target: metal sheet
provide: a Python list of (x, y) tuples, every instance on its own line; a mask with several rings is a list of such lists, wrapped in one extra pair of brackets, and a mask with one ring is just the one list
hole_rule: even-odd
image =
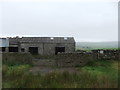
[(0, 47), (9, 47), (9, 39), (4, 38), (0, 38)]

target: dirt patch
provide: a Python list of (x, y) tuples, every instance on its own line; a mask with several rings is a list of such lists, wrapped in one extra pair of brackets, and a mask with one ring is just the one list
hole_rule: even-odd
[(39, 66), (35, 66), (35, 67), (30, 68), (29, 72), (33, 73), (34, 74), (39, 74), (37, 73), (44, 74), (52, 72), (61, 72), (61, 73), (65, 71), (68, 71), (70, 73), (78, 72), (81, 71), (77, 68), (72, 68), (74, 67), (70, 68), (55, 68), (49, 67), (45, 67), (41, 66), (43, 67)]
[(35, 65), (31, 68), (30, 68), (29, 72), (30, 72), (34, 74), (39, 74), (37, 73), (44, 74), (52, 72), (61, 72), (68, 71), (70, 73), (76, 72), (80, 71), (79, 68), (71, 67), (63, 68), (59, 68), (54, 66), (54, 60), (49, 60), (41, 59), (37, 59), (33, 61), (33, 65)]
[(43, 67), (39, 66), (34, 66), (36, 67), (32, 67), (29, 71), (35, 74), (39, 73), (42, 74), (48, 73), (53, 71), (54, 70), (50, 67), (45, 67), (41, 66)]

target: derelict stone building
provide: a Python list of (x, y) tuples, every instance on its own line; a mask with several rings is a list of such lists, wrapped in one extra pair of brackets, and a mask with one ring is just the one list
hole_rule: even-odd
[(54, 55), (58, 53), (59, 52), (74, 52), (75, 50), (75, 41), (73, 37), (26, 37), (18, 38), (20, 37), (16, 37), (14, 38), (9, 38), (9, 46), (7, 47), (1, 47), (4, 48), (4, 52), (29, 52), (32, 54), (49, 55)]

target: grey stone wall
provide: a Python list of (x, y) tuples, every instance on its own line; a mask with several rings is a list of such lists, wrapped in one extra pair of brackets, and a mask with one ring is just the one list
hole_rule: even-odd
[(69, 67), (73, 66), (71, 67), (79, 66), (83, 66), (90, 61), (91, 61), (95, 60), (92, 58), (94, 58), (92, 54), (93, 53), (85, 53), (87, 54), (81, 53), (59, 53), (56, 58), (56, 65), (59, 67)]
[(100, 60), (120, 60), (120, 53), (119, 55), (120, 51), (118, 50), (94, 50), (90, 52), (88, 51), (83, 51), (68, 53), (59, 53), (56, 57), (56, 65), (59, 67), (70, 67), (79, 66), (83, 66), (89, 62), (91, 61)]
[(92, 52), (95, 58), (95, 59), (100, 60), (118, 60), (119, 58), (119, 53), (120, 51), (118, 50), (93, 50)]

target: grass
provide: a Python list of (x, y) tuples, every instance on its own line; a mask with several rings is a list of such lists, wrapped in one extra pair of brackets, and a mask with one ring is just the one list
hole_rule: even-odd
[(98, 88), (103, 87), (101, 88), (117, 87), (117, 85), (114, 81), (114, 84), (112, 80), (111, 82), (106, 75), (99, 75), (91, 73), (92, 72), (81, 71), (81, 73), (77, 74), (79, 73), (74, 73), (70, 74), (70, 73), (66, 71), (62, 73), (56, 72), (49, 73), (45, 75), (44, 76), (39, 74), (37, 75), (30, 74), (26, 74), (19, 76), (19, 74), (15, 76), (14, 75), (14, 74), (12, 75), (15, 77), (10, 76), (11, 77), (13, 77), (9, 79), (11, 80), (6, 80), (6, 84), (4, 81), (3, 84), (3, 88), (7, 87), (8, 88)]
[(87, 49), (86, 47), (86, 49), (80, 48), (76, 48), (76, 52), (78, 50), (83, 50), (88, 51), (101, 49), (104, 50), (120, 50), (120, 48), (91, 48)]
[[(6, 87), (10, 88), (8, 87), (13, 83), (10, 81), (15, 80), (16, 80), (20, 79), (23, 74), (28, 71), (28, 69), (32, 66), (25, 64), (27, 65), (17, 65), (13, 66), (3, 65), (2, 68), (2, 75), (3, 83), (3, 87), (4, 87), (8, 88)], [(13, 85), (14, 87), (14, 84)]]
[(118, 62), (116, 61), (96, 61), (94, 64), (85, 66), (83, 67), (78, 67), (79, 71), (79, 72), (70, 73), (67, 71), (62, 72), (56, 71), (58, 72), (53, 72), (43, 75), (39, 74), (35, 75), (31, 73), (28, 73), (28, 69), (32, 66), (28, 65), (19, 65), (13, 66), (3, 65), (3, 74), (4, 72), (3, 79), (3, 88), (116, 88), (118, 83), (117, 81), (118, 79), (117, 72), (118, 68), (117, 66)]
[(95, 74), (103, 75), (103, 74), (107, 75), (107, 76), (110, 80), (114, 80), (117, 81), (118, 79), (118, 62), (116, 61), (99, 61), (95, 62), (96, 63), (92, 66), (85, 66), (81, 69), (88, 71), (89, 71)]
[(95, 50), (101, 49), (106, 50), (120, 50), (120, 48), (94, 48), (96, 49), (92, 49)]

